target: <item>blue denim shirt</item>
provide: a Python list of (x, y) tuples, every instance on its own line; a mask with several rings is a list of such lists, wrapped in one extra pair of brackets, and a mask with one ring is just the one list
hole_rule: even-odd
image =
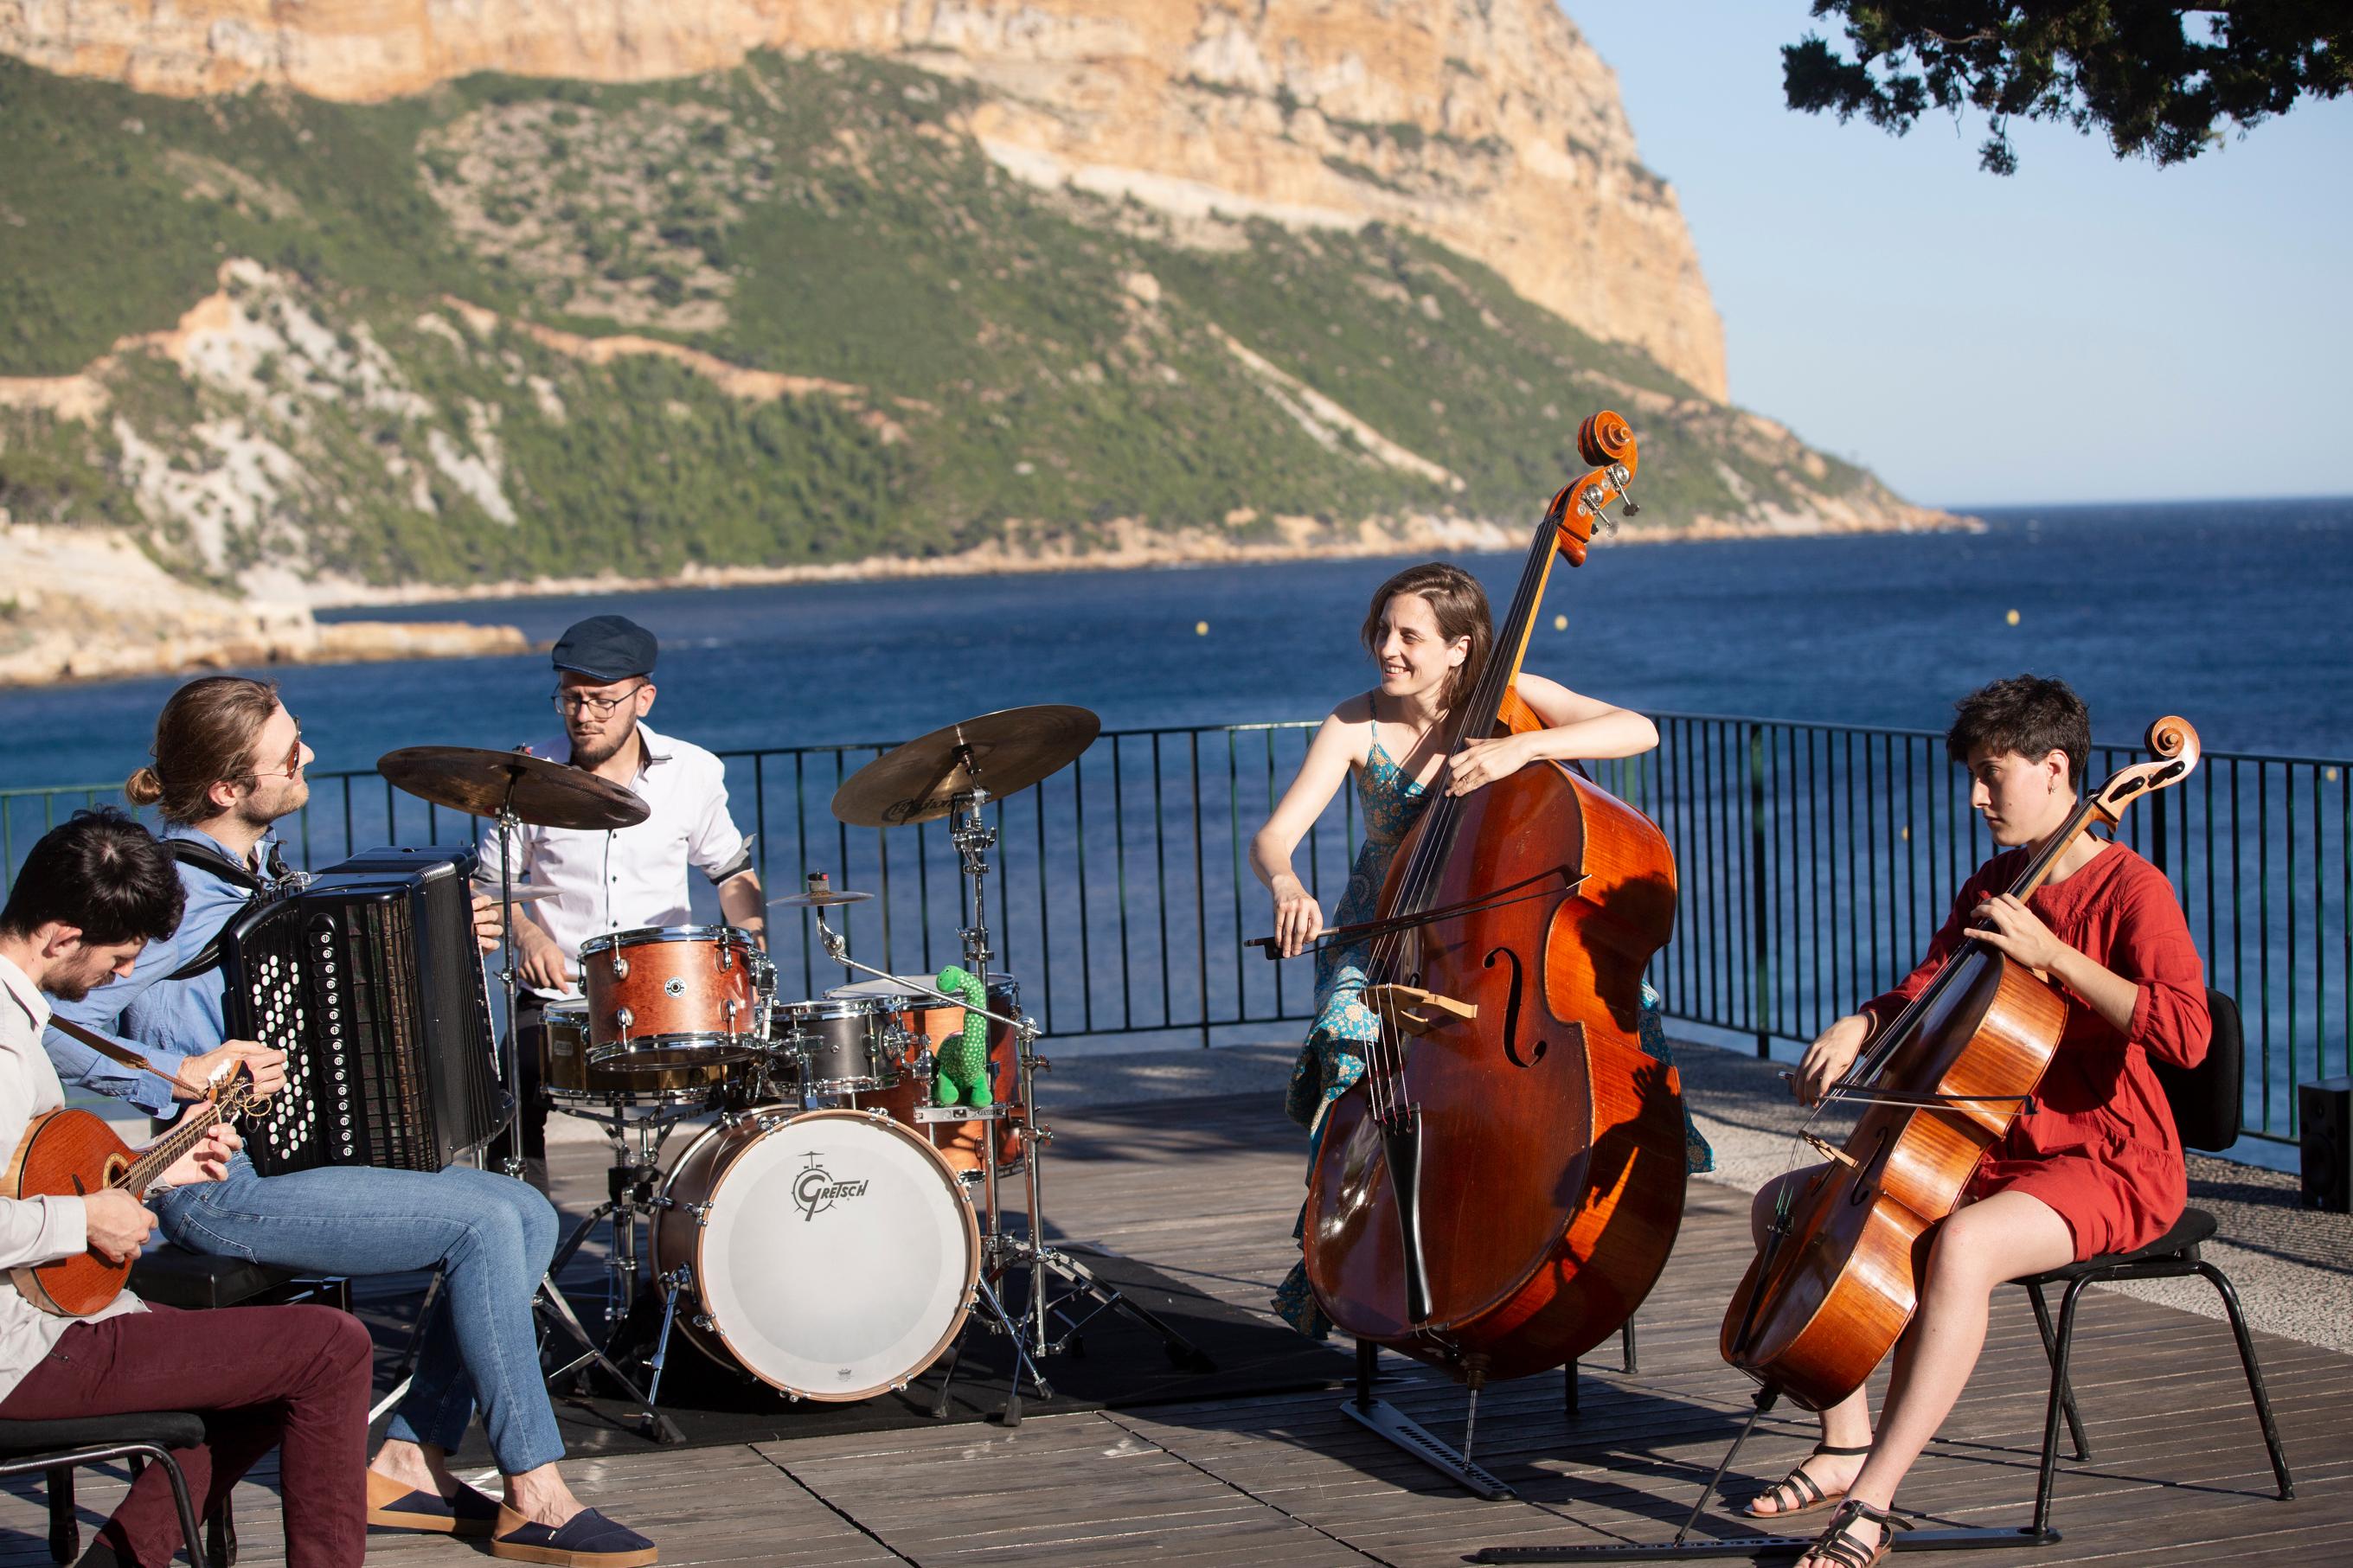
[[(166, 978), (194, 957), (249, 901), (251, 891), (205, 868), (182, 863), (177, 868), (186, 897), (182, 921), (171, 937), (147, 945), (138, 956), (132, 973), (94, 989), (79, 1003), (57, 1002), (54, 1013), (107, 1036), (144, 1056), (162, 1074), (174, 1074), (186, 1057), (206, 1053), (223, 1044), (225, 978), (217, 968), (182, 981)], [(168, 1079), (124, 1067), (52, 1028), (44, 1037), (45, 1048), (63, 1081), (125, 1100), (159, 1118), (177, 1115), (174, 1096)], [(212, 847), (233, 860), (239, 858), (209, 836), (189, 826), (167, 823), (158, 837), (191, 839)], [(267, 836), (256, 848), (261, 864), (269, 864), (272, 839)]]

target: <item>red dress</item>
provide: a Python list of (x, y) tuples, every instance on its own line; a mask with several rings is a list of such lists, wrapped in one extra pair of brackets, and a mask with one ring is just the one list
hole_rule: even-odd
[[(2179, 1137), (2149, 1058), (2188, 1068), (2203, 1060), (2211, 1030), (2200, 962), (2173, 890), (2163, 874), (2126, 846), (2112, 843), (2066, 880), (2040, 888), (2026, 902), (2055, 936), (2138, 987), (2128, 1033), (2123, 1036), (2055, 979), (2052, 985), (2067, 1007), (2057, 1051), (2035, 1093), (2037, 1110), (2016, 1120), (2002, 1140), (1988, 1150), (1966, 1191), (1970, 1199), (2013, 1188), (2030, 1194), (2055, 1211), (2071, 1226), (2077, 1259), (2137, 1248), (2163, 1236), (2187, 1206), (2186, 1173)], [(1960, 940), (1976, 906), (2014, 883), (2031, 851), (2019, 847), (1994, 857), (1966, 883), (1922, 964), (1894, 990), (1865, 1005), (1880, 1027), (1924, 987)]]

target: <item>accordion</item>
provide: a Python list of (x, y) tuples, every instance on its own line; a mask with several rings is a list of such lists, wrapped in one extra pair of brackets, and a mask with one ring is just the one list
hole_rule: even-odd
[(240, 913), (219, 936), (227, 1031), (286, 1053), (287, 1086), (245, 1124), (246, 1152), (261, 1175), (348, 1164), (438, 1172), (498, 1131), (503, 1109), (493, 1069), (494, 1039), (483, 968), (474, 937), (469, 875), (475, 860), (472, 848), (391, 847), (359, 855)]

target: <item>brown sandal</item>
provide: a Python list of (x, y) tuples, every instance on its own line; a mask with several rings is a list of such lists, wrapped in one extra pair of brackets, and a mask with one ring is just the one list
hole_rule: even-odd
[[(1911, 1523), (1886, 1511), (1851, 1498), (1840, 1505), (1827, 1527), (1807, 1549), (1804, 1555), (1835, 1563), (1840, 1568), (1875, 1568), (1891, 1552), (1895, 1531), (1912, 1529)], [(1852, 1533), (1856, 1523), (1865, 1519), (1881, 1528), (1881, 1538), (1874, 1547), (1865, 1548)]]
[[(1870, 1444), (1858, 1447), (1818, 1445), (1787, 1476), (1749, 1500), (1740, 1510), (1744, 1517), (1760, 1520), (1775, 1520), (1803, 1516), (1839, 1503), (1847, 1495), (1843, 1489), (1826, 1493), (1805, 1469), (1806, 1463), (1815, 1457), (1851, 1457), (1871, 1453)], [(1777, 1509), (1769, 1512), (1757, 1510), (1756, 1503), (1769, 1498), (1776, 1501)]]

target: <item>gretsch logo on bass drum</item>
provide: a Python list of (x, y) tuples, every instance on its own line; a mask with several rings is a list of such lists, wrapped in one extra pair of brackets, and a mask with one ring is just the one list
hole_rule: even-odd
[(865, 1179), (837, 1181), (819, 1163), (817, 1153), (809, 1152), (803, 1155), (807, 1163), (794, 1180), (792, 1190), (795, 1203), (807, 1222), (836, 1204), (864, 1196), (870, 1183)]

